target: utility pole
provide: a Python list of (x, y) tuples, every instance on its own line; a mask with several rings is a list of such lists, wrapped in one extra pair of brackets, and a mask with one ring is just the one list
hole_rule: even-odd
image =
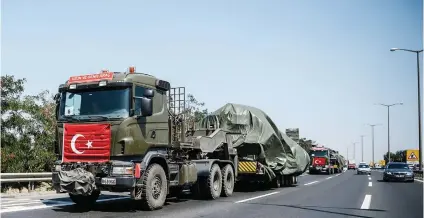
[(421, 171), (422, 167), (422, 134), (422, 126), (421, 119), (422, 115), (421, 106), (420, 83), (421, 82), (420, 75), (420, 71), (419, 54), (424, 51), (422, 50), (413, 50), (397, 48), (391, 48), (390, 51), (394, 51), (399, 50), (416, 53), (417, 61), (417, 86), (418, 108), (418, 131), (419, 151), (419, 168)]
[(396, 104), (391, 104), (389, 105), (385, 104), (381, 104), (379, 105), (387, 107), (387, 112), (388, 118), (387, 116), (388, 122), (387, 120), (388, 124), (388, 136), (387, 134), (388, 140), (388, 162), (392, 161), (391, 160), (390, 155), (390, 107), (397, 105), (403, 105), (403, 103), (394, 103)]
[(364, 135), (361, 135), (361, 161), (364, 162), (364, 150), (363, 141)]

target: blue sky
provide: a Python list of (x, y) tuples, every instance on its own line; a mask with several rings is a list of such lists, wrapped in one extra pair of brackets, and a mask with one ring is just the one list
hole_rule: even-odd
[[(364, 156), (366, 161), (371, 160), (371, 132), (366, 123), (382, 123), (375, 130), (375, 158), (380, 160), (387, 149), (387, 114), (385, 108), (373, 104), (403, 102), (403, 106), (396, 107), (391, 110), (391, 141), (392, 151), (418, 147), (418, 139), (416, 58), (413, 53), (388, 51), (392, 47), (419, 49), (423, 47), (422, 40), (422, 1), (416, 0), (400, 1), (391, 0), (309, 1), (227, 1), (223, 0), (207, 1), (149, 1), (93, 1), (2, 0), (2, 73), (28, 78), (26, 93), (33, 94), (45, 89), (56, 91), (59, 84), (65, 81), (72, 75), (96, 73), (103, 69), (114, 71), (124, 71), (129, 65), (136, 65), (137, 71), (149, 73), (169, 81), (174, 86), (184, 86), (212, 111), (229, 102), (251, 105), (264, 110), (282, 130), (286, 128), (300, 128), (301, 137), (310, 138), (346, 154), (346, 148), (350, 145), (350, 160), (353, 156), (352, 142), (360, 142), (359, 135), (364, 134)], [(360, 144), (356, 150), (356, 160), (360, 161)]]

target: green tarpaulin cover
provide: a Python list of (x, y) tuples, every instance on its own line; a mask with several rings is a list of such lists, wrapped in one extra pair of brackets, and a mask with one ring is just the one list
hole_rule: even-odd
[(256, 159), (264, 164), (271, 170), (278, 174), (287, 175), (298, 175), (303, 173), (309, 165), (310, 159), (308, 153), (295, 142), (286, 135), (281, 133), (269, 116), (259, 109), (254, 107), (244, 105), (228, 103), (212, 113), (197, 123), (197, 128), (207, 128), (214, 124), (214, 128), (220, 128), (226, 131), (241, 134), (234, 137), (234, 147), (236, 147), (239, 158), (254, 156)]

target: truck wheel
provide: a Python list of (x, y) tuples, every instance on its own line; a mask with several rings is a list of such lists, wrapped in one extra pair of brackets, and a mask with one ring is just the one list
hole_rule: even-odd
[(141, 201), (143, 209), (150, 210), (161, 209), (164, 204), (166, 199), (167, 193), (167, 180), (165, 172), (163, 168), (158, 164), (153, 164), (148, 167), (145, 173), (142, 183), (142, 199)]
[(222, 187), (222, 176), (220, 168), (217, 164), (213, 164), (210, 171), (209, 175), (206, 180), (205, 182), (206, 187), (202, 184), (200, 184), (200, 193), (205, 194), (205, 198), (206, 197), (210, 199), (215, 199), (219, 197), (221, 193)]
[(81, 195), (77, 195), (69, 194), (69, 195), (71, 199), (76, 205), (77, 207), (90, 208), (95, 204), (100, 195), (100, 190), (95, 190), (91, 195), (85, 196)]
[(228, 197), (232, 195), (234, 188), (235, 179), (234, 174), (233, 167), (229, 164), (227, 164), (222, 170), (221, 175), (222, 173), (222, 187), (221, 196), (226, 197)]

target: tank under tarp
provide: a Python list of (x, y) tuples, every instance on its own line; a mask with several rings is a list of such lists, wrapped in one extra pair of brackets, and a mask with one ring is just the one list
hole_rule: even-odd
[(203, 119), (196, 124), (196, 129), (215, 128), (227, 132), (233, 133), (228, 140), (231, 140), (234, 148), (237, 148), (237, 153), (240, 158), (249, 155), (255, 155), (258, 161), (265, 165), (268, 169), (278, 174), (287, 175), (297, 175), (303, 173), (306, 169), (309, 163), (309, 157), (306, 151), (289, 138), (282, 134), (278, 129), (269, 116), (259, 109), (254, 107), (244, 105), (228, 103)]

